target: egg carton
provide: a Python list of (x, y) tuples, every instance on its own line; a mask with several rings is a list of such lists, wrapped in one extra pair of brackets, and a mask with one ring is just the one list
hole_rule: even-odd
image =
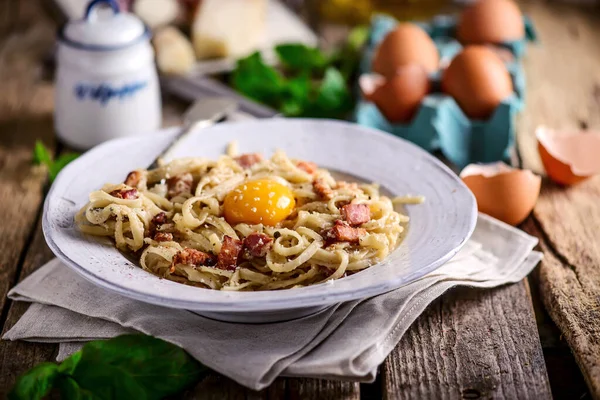
[[(435, 17), (430, 22), (414, 22), (419, 26), (424, 29), (435, 42), (444, 43), (452, 43), (452, 47), (458, 46), (459, 50), (461, 46), (455, 36), (456, 27), (458, 22), (458, 17), (453, 15), (440, 15)], [(501, 43), (500, 46), (509, 50), (518, 61), (526, 54), (527, 42), (538, 42), (537, 33), (531, 19), (524, 15), (523, 21), (525, 37), (520, 40)], [(387, 15), (375, 15), (371, 21), (369, 40), (368, 45), (371, 47), (376, 45), (391, 31), (395, 28), (398, 22), (395, 18)]]
[[(507, 44), (506, 48), (515, 56), (514, 60), (506, 64), (513, 83), (514, 94), (502, 102), (487, 120), (472, 120), (467, 117), (453, 98), (441, 92), (441, 76), (440, 72), (431, 75), (432, 93), (426, 96), (411, 122), (405, 124), (389, 123), (374, 104), (361, 98), (357, 104), (354, 117), (357, 123), (385, 131), (410, 141), (429, 151), (439, 150), (452, 162), (461, 168), (472, 162), (491, 162), (508, 159), (515, 135), (515, 116), (525, 107), (525, 75), (519, 60), (524, 53), (526, 40), (535, 40), (535, 32), (530, 21), (524, 17), (527, 38), (519, 43)], [(451, 17), (437, 17), (430, 23), (419, 23), (432, 37), (440, 55), (440, 64), (445, 65), (464, 47), (451, 36), (456, 26), (456, 20)], [(377, 46), (387, 33), (394, 29), (399, 22), (390, 16), (375, 16), (372, 21), (370, 36), (361, 61), (360, 69), (363, 74), (371, 72), (372, 60)]]

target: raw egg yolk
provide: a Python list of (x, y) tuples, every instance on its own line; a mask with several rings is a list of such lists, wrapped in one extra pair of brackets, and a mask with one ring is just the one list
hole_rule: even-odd
[(273, 226), (285, 219), (291, 214), (295, 206), (295, 200), (292, 192), (288, 187), (274, 181), (266, 179), (262, 179), (245, 183), (240, 185), (226, 195), (224, 202), (224, 215), (226, 220), (231, 224), (243, 223), (252, 224), (263, 224), (269, 226)]

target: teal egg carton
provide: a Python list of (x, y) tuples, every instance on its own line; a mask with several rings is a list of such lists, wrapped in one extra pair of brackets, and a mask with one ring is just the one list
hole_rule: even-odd
[[(525, 101), (525, 74), (519, 61), (525, 50), (525, 41), (535, 39), (535, 32), (529, 19), (524, 18), (527, 36), (525, 40), (505, 45), (514, 55), (514, 60), (506, 65), (512, 79), (514, 94), (502, 102), (487, 120), (472, 120), (467, 117), (453, 98), (440, 91), (440, 72), (431, 75), (432, 92), (425, 97), (412, 120), (405, 124), (391, 123), (382, 115), (374, 104), (362, 98), (358, 103), (354, 115), (357, 123), (385, 131), (410, 141), (431, 152), (439, 150), (452, 162), (461, 168), (472, 162), (491, 162), (508, 159), (510, 150), (514, 143), (516, 114), (524, 109)], [(456, 17), (440, 16), (428, 23), (418, 23), (434, 40), (442, 61), (451, 59), (462, 50), (462, 45), (452, 36), (456, 26)], [(361, 73), (370, 73), (373, 57), (378, 44), (399, 23), (393, 17), (378, 15), (372, 19), (370, 35), (360, 65)]]
[[(427, 22), (414, 22), (426, 31), (436, 44), (442, 44), (451, 41), (455, 42), (460, 46), (455, 37), (456, 26), (458, 21), (458, 17), (453, 15), (440, 15)], [(399, 22), (391, 16), (380, 14), (373, 17), (371, 21), (371, 27), (368, 42), (368, 47), (374, 47), (392, 30), (393, 30)], [(507, 49), (519, 60), (525, 55), (527, 42), (537, 42), (537, 33), (531, 20), (527, 16), (523, 16), (523, 21), (525, 37), (520, 40), (497, 44)], [(440, 57), (445, 58), (442, 52)]]

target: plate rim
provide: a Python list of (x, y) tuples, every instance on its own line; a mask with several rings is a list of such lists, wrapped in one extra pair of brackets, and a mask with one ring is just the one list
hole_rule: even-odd
[[(371, 297), (394, 290), (415, 280), (439, 268), (449, 260), (462, 248), (473, 233), (477, 220), (477, 206), (474, 196), (458, 176), (434, 156), (412, 143), (378, 130), (344, 121), (336, 120), (320, 119), (321, 122), (345, 125), (354, 129), (360, 129), (367, 133), (387, 139), (398, 140), (411, 147), (411, 151), (420, 152), (449, 178), (465, 190), (471, 200), (468, 227), (460, 243), (433, 262), (422, 266), (408, 274), (400, 274), (377, 284), (357, 290), (348, 289), (335, 292), (328, 292), (321, 296), (310, 293), (305, 294), (294, 291), (293, 296), (281, 299), (266, 298), (262, 299), (243, 299), (244, 295), (258, 292), (235, 292), (238, 298), (226, 299), (222, 298), (214, 302), (205, 300), (197, 301), (167, 298), (159, 293), (153, 294), (143, 293), (96, 275), (70, 258), (53, 239), (48, 210), (56, 185), (52, 185), (44, 202), (42, 225), (44, 238), (52, 251), (60, 260), (84, 278), (105, 289), (139, 301), (173, 308), (204, 311), (232, 312), (247, 311), (267, 311), (300, 308), (337, 303)], [(93, 148), (88, 153), (101, 152), (104, 147), (113, 145), (117, 142), (132, 140), (132, 136), (110, 140)], [(76, 169), (78, 159), (64, 168), (57, 178), (56, 183), (67, 174), (65, 172)], [(150, 133), (146, 138), (177, 130), (179, 128), (166, 128)], [(227, 124), (236, 125), (255, 124), (259, 121), (273, 121), (269, 119), (232, 122)], [(284, 121), (299, 123), (303, 121), (315, 121), (315, 119), (296, 118)], [(266, 293), (290, 293), (289, 289), (276, 291), (269, 291)], [(289, 303), (299, 303), (294, 306)], [(138, 135), (137, 140), (142, 140)], [(197, 288), (203, 290), (214, 290)]]

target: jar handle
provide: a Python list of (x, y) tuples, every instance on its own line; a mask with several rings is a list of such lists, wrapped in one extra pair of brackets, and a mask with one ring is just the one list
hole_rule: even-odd
[(85, 12), (85, 19), (89, 21), (91, 16), (98, 5), (103, 4), (108, 5), (113, 10), (114, 14), (118, 14), (120, 12), (120, 8), (118, 3), (114, 0), (92, 0), (88, 5)]

